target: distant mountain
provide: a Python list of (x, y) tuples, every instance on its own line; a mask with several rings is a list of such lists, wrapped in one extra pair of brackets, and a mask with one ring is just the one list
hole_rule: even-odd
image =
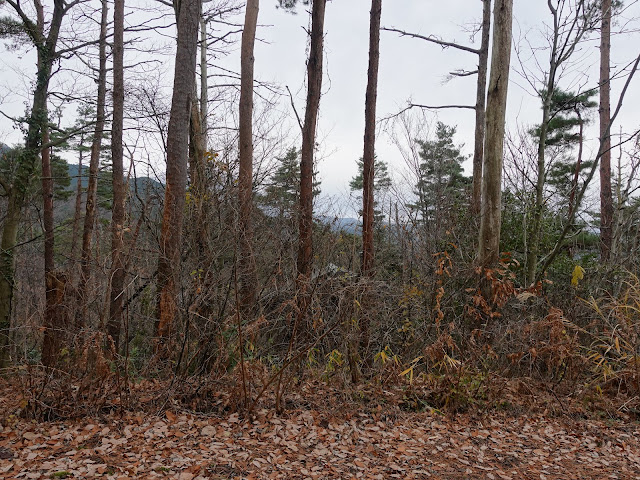
[[(132, 191), (137, 186), (138, 192), (143, 193), (148, 191), (155, 192), (162, 192), (165, 186), (156, 180), (145, 176), (130, 179), (129, 181)], [(82, 177), (81, 184), (84, 189), (88, 188), (89, 167), (85, 165), (82, 166), (81, 172), (78, 164), (68, 164), (68, 171), (69, 175), (72, 180), (69, 188), (75, 190), (77, 186), (77, 179), (80, 174)], [(111, 173), (103, 170), (100, 175), (111, 178)]]
[(362, 224), (360, 219), (348, 217), (334, 217), (322, 215), (316, 218), (323, 223), (330, 225), (334, 231), (341, 231), (345, 233), (352, 234), (360, 233)]

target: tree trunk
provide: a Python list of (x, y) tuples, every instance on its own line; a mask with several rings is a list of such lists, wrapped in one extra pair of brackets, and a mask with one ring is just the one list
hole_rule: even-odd
[(72, 263), (72, 268), (75, 268), (75, 259), (77, 251), (77, 247), (79, 234), (79, 227), (82, 211), (82, 200), (83, 192), (82, 183), (83, 175), (82, 175), (84, 155), (84, 142), (85, 140), (84, 133), (80, 135), (79, 148), (79, 154), (78, 173), (76, 181), (76, 192), (71, 240), (70, 258)]
[(48, 90), (53, 63), (56, 59), (56, 47), (60, 29), (67, 6), (63, 1), (55, 1), (49, 27), (48, 36), (44, 35), (45, 20), (43, 5), (39, 2), (35, 3), (37, 22), (25, 23), (25, 32), (33, 43), (37, 51), (37, 71), (31, 111), (29, 115), (25, 146), (19, 160), (13, 183), (7, 193), (9, 200), (2, 235), (2, 252), (0, 256), (0, 267), (2, 276), (0, 283), (0, 367), (7, 364), (9, 360), (9, 328), (11, 316), (14, 282), (14, 250), (17, 240), (17, 232), (29, 185), (42, 149), (43, 132), (46, 128), (48, 120), (47, 106)]
[[(546, 176), (545, 167), (545, 153), (547, 132), (550, 115), (550, 102), (551, 94), (547, 93), (543, 100), (543, 109), (542, 122), (540, 126), (540, 136), (538, 145), (537, 160), (537, 175), (535, 193), (535, 201), (532, 222), (531, 235), (526, 260), (527, 282), (529, 285), (535, 283), (537, 272), (537, 266), (540, 241), (544, 200), (544, 188)], [(549, 85), (554, 85), (550, 81)]]
[(298, 288), (302, 291), (306, 291), (311, 274), (313, 255), (312, 230), (313, 224), (313, 172), (316, 130), (321, 92), (323, 69), (323, 55), (324, 23), (326, 0), (314, 0), (312, 7), (312, 20), (310, 48), (307, 65), (308, 85), (305, 118), (302, 135), (300, 196), (299, 219), (299, 243), (297, 261)]
[[(370, 30), (368, 80), (365, 99), (365, 120), (363, 166), (363, 222), (362, 237), (363, 247), (361, 263), (361, 275), (366, 278), (374, 275), (374, 211), (375, 145), (376, 112), (379, 62), (380, 27), (382, 6), (382, 0), (372, 0), (370, 15)], [(359, 345), (360, 355), (364, 362), (365, 368), (371, 367), (372, 359), (369, 353), (370, 333), (369, 316), (365, 313), (360, 317), (359, 328)], [(357, 362), (351, 361), (352, 381), (358, 382), (359, 373), (356, 367)], [(363, 296), (363, 303), (367, 305), (366, 292)]]
[(253, 203), (253, 150), (252, 127), (253, 99), (254, 65), (254, 47), (259, 7), (259, 0), (248, 0), (246, 6), (245, 22), (242, 36), (241, 55), (241, 83), (239, 113), (239, 221), (239, 231), (240, 255), (238, 268), (239, 274), (239, 299), (241, 311), (246, 318), (255, 302), (257, 279), (253, 248), (253, 227), (252, 223)]
[(113, 65), (113, 114), (111, 143), (113, 199), (111, 234), (111, 251), (110, 296), (109, 317), (107, 323), (107, 334), (111, 337), (117, 352), (123, 316), (123, 293), (125, 276), (123, 242), (125, 218), (125, 203), (126, 193), (124, 181), (123, 154), (124, 81), (124, 42), (123, 38), (124, 30), (124, 0), (115, 0), (114, 5)]
[(206, 136), (208, 128), (207, 123), (208, 101), (208, 75), (207, 52), (207, 31), (205, 18), (200, 15), (200, 33), (201, 37), (200, 50), (200, 107), (201, 133), (205, 140), (204, 145), (206, 151), (207, 148)]
[(600, 246), (601, 262), (605, 263), (610, 260), (612, 247), (613, 234), (613, 220), (614, 212), (611, 181), (611, 151), (610, 128), (610, 61), (612, 0), (602, 0), (602, 19), (600, 53), (600, 80), (599, 129), (602, 145), (602, 153), (600, 167), (600, 201), (601, 207)]
[(14, 284), (14, 250), (17, 240), (18, 228), (20, 223), (22, 210), (22, 205), (19, 201), (16, 188), (14, 186), (8, 193), (7, 210), (3, 225), (0, 255), (0, 369), (7, 367), (10, 362), (10, 333), (12, 304)]
[(89, 173), (82, 240), (80, 280), (78, 287), (78, 302), (80, 302), (75, 323), (77, 329), (83, 328), (87, 322), (88, 306), (87, 290), (91, 271), (90, 266), (92, 235), (95, 223), (98, 175), (105, 118), (106, 84), (106, 65), (107, 61), (106, 46), (108, 15), (108, 0), (102, 0), (101, 27), (100, 35), (98, 85), (96, 115), (96, 122), (91, 149), (89, 167)]
[(167, 159), (165, 195), (158, 263), (157, 306), (155, 332), (161, 341), (165, 343), (164, 348), (168, 350), (178, 310), (177, 303), (177, 294), (178, 276), (180, 269), (180, 258), (183, 216), (186, 191), (189, 135), (189, 123), (191, 108), (192, 93), (194, 89), (200, 5), (200, 0), (182, 0), (176, 13), (177, 19), (177, 45), (172, 102), (167, 137)]
[(472, 196), (471, 207), (472, 215), (476, 216), (480, 213), (481, 207), (482, 177), (485, 127), (486, 92), (489, 48), (491, 17), (491, 0), (482, 0), (483, 6), (483, 15), (481, 35), (481, 46), (479, 52), (476, 107), (475, 112), (475, 139), (473, 161), (473, 167)]
[(488, 267), (498, 262), (500, 257), (501, 199), (501, 187), (504, 135), (511, 49), (513, 0), (497, 0), (494, 9), (494, 24), (493, 43), (486, 116), (486, 132), (483, 181), (481, 219), (478, 256), (479, 264), (484, 267)]
[(382, 0), (372, 0), (370, 16), (370, 33), (368, 79), (365, 103), (365, 121), (363, 167), (363, 248), (361, 270), (363, 277), (373, 273), (374, 259), (374, 244), (373, 240), (374, 220), (374, 183), (376, 110), (379, 60), (380, 27), (382, 4)]
[[(65, 334), (67, 330), (67, 316), (62, 304), (64, 297), (66, 285), (66, 276), (61, 272), (55, 271), (55, 241), (53, 191), (53, 179), (51, 165), (51, 156), (50, 147), (46, 147), (41, 150), (42, 171), (43, 218), (44, 234), (44, 268), (46, 295), (45, 293), (44, 334), (41, 359), (44, 366), (53, 367), (57, 362), (65, 340)], [(43, 126), (42, 131), (42, 140), (44, 145), (48, 144), (49, 140), (48, 126)]]

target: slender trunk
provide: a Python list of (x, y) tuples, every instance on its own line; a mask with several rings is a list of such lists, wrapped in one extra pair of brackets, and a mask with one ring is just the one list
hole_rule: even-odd
[(90, 155), (89, 172), (82, 241), (80, 279), (78, 286), (78, 299), (80, 306), (75, 327), (79, 329), (83, 328), (87, 322), (88, 305), (87, 290), (91, 272), (90, 265), (92, 236), (95, 223), (98, 175), (105, 119), (105, 113), (107, 64), (106, 43), (108, 16), (108, 0), (102, 0), (101, 27), (99, 53), (99, 63), (96, 120)]
[(481, 46), (479, 52), (476, 107), (475, 112), (476, 116), (475, 121), (475, 139), (473, 161), (473, 172), (471, 209), (472, 215), (476, 216), (480, 213), (481, 207), (482, 176), (485, 128), (486, 92), (489, 48), (491, 17), (491, 0), (482, 0), (483, 4), (483, 15), (481, 35)]
[[(54, 224), (53, 183), (50, 155), (50, 148), (46, 147), (41, 150), (42, 173), (43, 218), (44, 236), (44, 269), (46, 293), (45, 297), (44, 334), (41, 356), (43, 365), (51, 367), (57, 362), (63, 343), (64, 332), (66, 327), (60, 306), (64, 292), (64, 284), (61, 276), (55, 270), (54, 251), (55, 247)], [(48, 126), (42, 126), (42, 133), (43, 144), (47, 144), (49, 140)]]
[(45, 19), (43, 5), (38, 0), (35, 4), (37, 22), (28, 33), (37, 51), (37, 71), (31, 111), (29, 116), (25, 147), (20, 156), (17, 169), (8, 196), (7, 214), (2, 228), (2, 251), (0, 255), (0, 272), (2, 276), (0, 280), (0, 367), (5, 366), (10, 359), (8, 344), (14, 284), (15, 254), (14, 250), (17, 240), (17, 233), (22, 210), (25, 204), (29, 185), (42, 149), (43, 132), (46, 127), (48, 118), (47, 107), (48, 90), (53, 63), (56, 58), (56, 47), (62, 20), (66, 12), (66, 3), (59, 1), (55, 2), (50, 22), (48, 36), (44, 36)]
[(83, 177), (82, 173), (83, 169), (84, 149), (84, 134), (81, 134), (79, 145), (79, 155), (78, 172), (76, 182), (76, 195), (75, 200), (71, 242), (70, 258), (74, 265), (77, 249), (79, 233), (79, 227), (82, 211), (82, 198), (83, 194), (82, 181)]
[(500, 253), (501, 203), (501, 189), (503, 150), (511, 48), (513, 0), (497, 0), (494, 9), (494, 22), (493, 45), (486, 114), (486, 131), (481, 218), (478, 258), (480, 265), (487, 267), (498, 262)]
[[(374, 275), (374, 214), (375, 146), (376, 111), (380, 48), (380, 28), (382, 5), (382, 0), (371, 0), (368, 78), (365, 100), (365, 120), (363, 166), (363, 224), (362, 237), (363, 247), (361, 263), (361, 273), (363, 277), (369, 277)], [(359, 328), (359, 345), (358, 349), (366, 370), (372, 365), (373, 359), (369, 353), (370, 333), (369, 316), (365, 313), (360, 317)], [(353, 382), (359, 382), (359, 373), (356, 366), (358, 362), (352, 361), (351, 373)], [(364, 305), (370, 304), (364, 291), (362, 300)]]
[(14, 187), (8, 192), (7, 209), (3, 224), (0, 254), (0, 369), (7, 367), (10, 362), (10, 333), (12, 304), (14, 284), (14, 248), (17, 242), (18, 228), (20, 224), (22, 209), (22, 205), (19, 201), (16, 188)]
[(574, 172), (574, 176), (572, 181), (568, 207), (568, 213), (567, 218), (573, 218), (574, 203), (576, 194), (578, 187), (579, 176), (582, 165), (584, 138), (584, 123), (579, 109), (576, 107), (575, 112), (579, 120), (579, 140), (577, 160)]
[(123, 158), (123, 127), (124, 105), (124, 0), (115, 0), (114, 5), (113, 63), (113, 113), (111, 147), (112, 161), (113, 206), (112, 211), (111, 238), (111, 257), (109, 317), (107, 323), (107, 332), (113, 341), (117, 352), (123, 316), (123, 293), (125, 276), (124, 263), (123, 238), (125, 219), (125, 193)]
[(374, 222), (374, 183), (375, 173), (374, 169), (375, 161), (375, 129), (379, 58), (380, 28), (382, 0), (372, 0), (370, 16), (370, 33), (368, 79), (365, 102), (365, 121), (363, 167), (363, 248), (361, 270), (363, 276), (373, 275), (374, 257), (374, 244), (373, 240)]
[(312, 230), (313, 224), (313, 177), (315, 142), (317, 121), (321, 92), (323, 69), (323, 55), (324, 23), (326, 0), (314, 0), (312, 7), (312, 20), (310, 48), (307, 66), (308, 86), (305, 117), (302, 135), (300, 196), (299, 219), (299, 243), (297, 261), (298, 288), (302, 291), (306, 291), (311, 274), (313, 255)]
[(201, 37), (200, 50), (200, 107), (201, 133), (204, 138), (204, 146), (206, 151), (207, 146), (206, 137), (208, 128), (207, 123), (208, 99), (208, 75), (207, 52), (207, 35), (206, 22), (201, 14), (200, 23), (200, 33)]
[(602, 154), (600, 166), (600, 201), (601, 207), (600, 246), (601, 262), (605, 263), (610, 260), (613, 235), (613, 219), (614, 213), (611, 180), (611, 151), (610, 128), (610, 76), (611, 18), (612, 0), (602, 0), (602, 19), (600, 53), (600, 79), (599, 130), (602, 141)]
[(537, 160), (537, 175), (535, 191), (535, 199), (532, 222), (531, 233), (531, 239), (526, 259), (527, 283), (531, 284), (535, 282), (537, 271), (537, 266), (540, 241), (543, 209), (544, 207), (544, 188), (546, 175), (545, 168), (545, 155), (546, 141), (550, 112), (551, 93), (547, 93), (543, 101), (543, 116), (540, 128), (540, 136), (538, 145)]
[(240, 306), (244, 316), (248, 315), (255, 301), (257, 279), (253, 248), (253, 227), (252, 223), (253, 199), (253, 154), (252, 123), (253, 101), (254, 63), (254, 47), (259, 7), (259, 0), (247, 0), (246, 11), (241, 50), (241, 84), (239, 112), (239, 218), (240, 222), (239, 229), (240, 256), (239, 263), (239, 298)]
[(200, 0), (182, 0), (177, 15), (177, 45), (172, 102), (167, 137), (167, 157), (165, 195), (158, 263), (157, 304), (155, 334), (165, 343), (164, 347), (166, 352), (170, 346), (170, 338), (175, 326), (175, 320), (178, 313), (177, 296), (178, 275), (180, 270), (180, 257), (184, 206), (186, 191), (189, 135), (189, 121), (191, 110), (192, 93), (194, 89), (200, 4)]

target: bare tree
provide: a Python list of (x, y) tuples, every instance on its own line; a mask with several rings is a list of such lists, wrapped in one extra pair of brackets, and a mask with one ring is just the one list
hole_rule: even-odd
[(485, 137), (485, 119), (486, 91), (490, 34), (491, 20), (491, 0), (481, 0), (483, 5), (482, 21), (480, 26), (481, 42), (479, 49), (453, 42), (446, 41), (432, 35), (426, 36), (408, 32), (394, 28), (381, 28), (386, 31), (395, 32), (401, 35), (420, 39), (440, 46), (444, 48), (454, 48), (458, 50), (478, 55), (478, 68), (472, 71), (460, 70), (451, 72), (451, 77), (464, 77), (477, 74), (476, 105), (427, 105), (410, 103), (406, 109), (417, 108), (428, 110), (453, 109), (468, 109), (475, 110), (475, 130), (473, 164), (473, 180), (471, 202), (471, 213), (476, 215), (480, 212), (482, 185), (482, 175), (483, 153)]
[(254, 64), (254, 48), (259, 7), (259, 0), (247, 0), (245, 19), (241, 48), (241, 85), (239, 111), (239, 174), (238, 189), (239, 193), (240, 247), (239, 272), (240, 304), (245, 315), (250, 311), (255, 300), (257, 278), (253, 247), (253, 227), (252, 223), (253, 203), (253, 135), (252, 122), (253, 102)]
[(111, 132), (113, 203), (111, 227), (111, 258), (109, 318), (107, 324), (107, 332), (111, 337), (117, 349), (122, 321), (123, 292), (125, 276), (124, 263), (123, 238), (125, 226), (125, 207), (126, 193), (124, 181), (123, 152), (124, 87), (124, 0), (115, 0), (114, 5), (113, 70), (113, 116)]
[(297, 274), (300, 288), (304, 290), (311, 275), (313, 255), (312, 229), (313, 225), (313, 173), (316, 129), (321, 93), (323, 70), (324, 23), (326, 0), (314, 0), (312, 6), (312, 23), (309, 56), (307, 64), (307, 82), (308, 86), (306, 108), (302, 136), (301, 168), (299, 227), (299, 241), (297, 261)]
[(168, 341), (173, 331), (178, 310), (177, 301), (177, 284), (181, 261), (180, 257), (184, 206), (186, 193), (189, 133), (192, 93), (194, 88), (200, 5), (200, 0), (183, 0), (176, 9), (177, 23), (177, 44), (172, 102), (167, 137), (167, 158), (165, 196), (158, 260), (157, 305), (155, 333), (160, 339)]
[(530, 81), (534, 87), (542, 102), (542, 120), (538, 129), (537, 177), (535, 184), (535, 203), (531, 227), (531, 236), (526, 259), (527, 283), (533, 283), (537, 277), (541, 230), (544, 205), (544, 192), (547, 174), (546, 161), (546, 155), (547, 139), (551, 122), (554, 117), (552, 110), (553, 104), (553, 97), (558, 88), (563, 65), (568, 62), (585, 36), (594, 29), (595, 22), (595, 7), (584, 0), (579, 0), (572, 5), (566, 0), (549, 1), (548, 6), (552, 19), (552, 24), (549, 36), (550, 44), (548, 67), (540, 86)]
[(107, 44), (108, 0), (102, 0), (101, 22), (99, 52), (98, 86), (96, 106), (96, 123), (91, 148), (89, 168), (89, 173), (82, 239), (80, 271), (80, 278), (78, 284), (78, 299), (82, 306), (77, 311), (76, 327), (82, 327), (86, 321), (88, 300), (87, 291), (90, 273), (91, 244), (96, 215), (96, 211), (98, 176), (102, 138), (104, 134), (107, 66), (107, 54), (106, 50)]
[(476, 117), (474, 141), (471, 211), (473, 215), (479, 214), (481, 209), (482, 175), (485, 134), (486, 90), (491, 18), (491, 0), (482, 0), (483, 4), (483, 12), (481, 32), (481, 45), (478, 54), (478, 75), (476, 97), (476, 107), (475, 111)]
[[(8, 342), (14, 285), (14, 251), (17, 241), (18, 228), (27, 196), (28, 188), (41, 153), (48, 150), (53, 143), (44, 140), (48, 127), (48, 106), (49, 84), (52, 76), (54, 63), (61, 57), (57, 49), (62, 22), (65, 16), (78, 1), (67, 2), (63, 0), (55, 0), (50, 19), (45, 19), (45, 9), (40, 0), (34, 0), (36, 19), (31, 19), (23, 9), (19, 1), (5, 0), (18, 17), (17, 21), (35, 48), (37, 55), (37, 68), (31, 108), (28, 115), (26, 136), (24, 149), (20, 156), (14, 179), (1, 182), (7, 197), (7, 213), (3, 224), (0, 257), (0, 367), (6, 366), (9, 360)], [(57, 359), (57, 349), (60, 343), (56, 340), (51, 343), (52, 347), (43, 358), (43, 363), (50, 365)], [(45, 319), (44, 330), (52, 339), (60, 332)]]
[(601, 0), (601, 7), (600, 75), (599, 81), (600, 91), (599, 118), (599, 129), (602, 145), (602, 155), (600, 161), (600, 245), (601, 262), (606, 262), (610, 259), (612, 248), (614, 207), (611, 180), (611, 151), (610, 128), (610, 65), (611, 31), (612, 0)]
[(380, 23), (382, 7), (382, 0), (372, 0), (370, 16), (370, 32), (368, 78), (365, 103), (365, 121), (363, 167), (363, 227), (362, 231), (363, 245), (361, 271), (363, 276), (369, 275), (373, 272), (374, 260), (374, 244), (373, 240), (374, 220), (374, 181), (376, 110), (378, 79), (378, 71), (380, 51), (379, 47), (380, 39)]
[(497, 0), (494, 9), (494, 25), (492, 55), (487, 104), (482, 197), (481, 219), (478, 252), (478, 261), (481, 266), (488, 266), (494, 264), (499, 260), (500, 250), (501, 204), (501, 187), (506, 108), (510, 65), (512, 30), (513, 0)]

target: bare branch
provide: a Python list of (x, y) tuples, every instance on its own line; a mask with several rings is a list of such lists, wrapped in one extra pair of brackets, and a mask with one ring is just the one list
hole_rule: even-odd
[(301, 121), (301, 119), (297, 111), (292, 94), (288, 86), (286, 86), (287, 91), (289, 94), (291, 104), (299, 126), (302, 132), (303, 128), (303, 125)]
[(412, 109), (417, 108), (424, 110), (430, 110), (453, 109), (467, 109), (475, 111), (476, 107), (475, 105), (432, 105), (434, 106), (419, 104), (409, 103), (405, 108), (398, 112), (394, 114), (382, 118), (377, 122), (383, 122), (398, 117), (404, 113)]
[(472, 53), (479, 55), (481, 50), (475, 48), (462, 45), (453, 42), (449, 42), (445, 41), (433, 36), (425, 36), (404, 31), (398, 29), (384, 27), (380, 30), (394, 32), (400, 34), (400, 36), (406, 36), (423, 40), (439, 45), (444, 49), (449, 48), (449, 47)]

